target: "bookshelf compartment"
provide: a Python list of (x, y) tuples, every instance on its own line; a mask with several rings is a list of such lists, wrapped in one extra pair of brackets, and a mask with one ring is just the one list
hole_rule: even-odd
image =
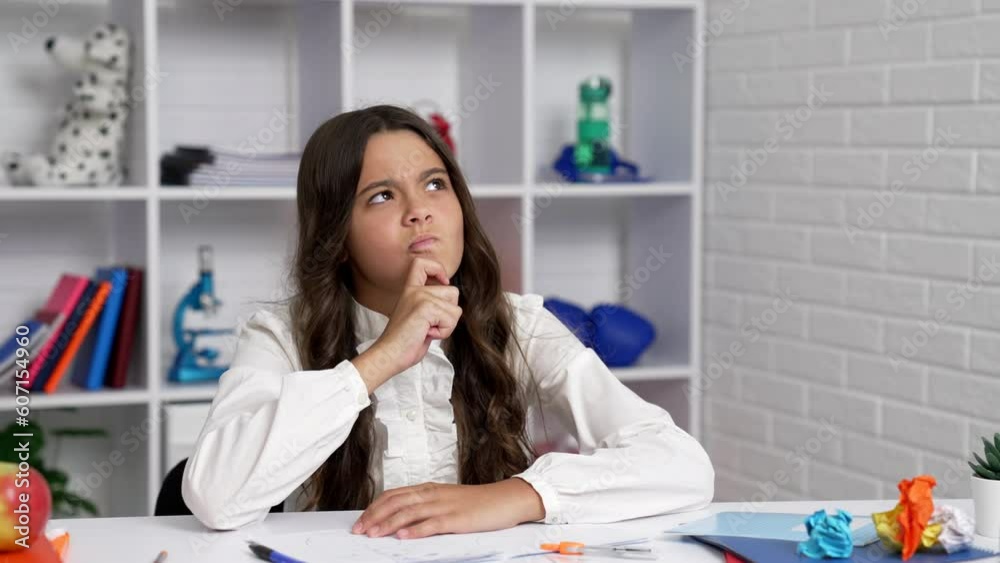
[[(161, 262), (172, 266), (160, 270), (161, 307), (159, 311), (161, 342), (161, 364), (165, 378), (177, 352), (173, 338), (173, 318), (176, 306), (199, 277), (198, 247), (203, 244), (212, 246), (215, 295), (223, 303), (213, 316), (192, 312), (188, 312), (187, 327), (235, 328), (266, 302), (280, 299), (287, 295), (285, 283), (289, 260), (294, 249), (297, 223), (294, 201), (244, 201), (212, 200), (195, 216), (184, 214), (183, 207), (188, 202), (178, 201), (163, 202), (161, 209)], [(235, 348), (235, 335), (207, 337), (199, 342), (220, 349), (220, 363), (228, 363)], [(252, 231), (241, 227), (253, 224)]]
[(696, 124), (694, 92), (697, 69), (693, 60), (688, 64), (687, 41), (695, 31), (695, 10), (683, 7), (618, 9), (595, 7), (573, 3), (548, 4), (535, 8), (536, 57), (534, 70), (535, 178), (548, 182), (558, 177), (551, 166), (564, 146), (575, 142), (577, 135), (577, 111), (580, 83), (591, 76), (604, 76), (612, 82), (609, 103), (612, 146), (621, 158), (638, 164), (641, 174), (656, 182), (690, 182), (694, 177), (694, 148), (691, 141)]
[[(142, 516), (147, 514), (147, 486), (145, 478), (149, 470), (148, 460), (151, 436), (156, 429), (148, 404), (120, 406), (112, 409), (97, 407), (51, 409), (41, 410), (32, 408), (29, 419), (42, 427), (45, 433), (45, 444), (39, 452), (31, 452), (32, 457), (43, 460), (47, 467), (57, 466), (69, 476), (68, 490), (94, 503), (101, 516)], [(99, 429), (105, 431), (105, 436), (55, 436), (56, 429)], [(4, 412), (0, 419), (5, 426), (15, 419), (12, 412)]]
[[(170, 152), (178, 145), (223, 147), (254, 159), (258, 154), (299, 151), (316, 127), (325, 119), (341, 111), (340, 29), (341, 9), (339, 2), (311, 1), (268, 3), (243, 3), (229, 11), (216, 9), (216, 4), (193, 0), (179, 0), (159, 7), (159, 63), (167, 79), (160, 90), (160, 115), (159, 152)], [(239, 173), (235, 173), (221, 187), (240, 185)]]
[(656, 328), (656, 338), (633, 368), (642, 368), (642, 378), (652, 378), (650, 371), (663, 370), (665, 378), (691, 362), (691, 303), (690, 198), (679, 196), (623, 200), (618, 198), (552, 199), (546, 208), (536, 208), (534, 292), (547, 297), (557, 297), (577, 304), (587, 310), (600, 303), (621, 304), (649, 319)]
[[(85, 202), (40, 201), (36, 202), (5, 202), (0, 209), (0, 270), (5, 274), (0, 279), (0, 330), (6, 339), (19, 324), (30, 318), (44, 306), (61, 275), (70, 274), (94, 279), (98, 267), (129, 266), (146, 270), (146, 205), (145, 201)], [(139, 315), (126, 380), (128, 388), (145, 389), (146, 381), (148, 292), (144, 287), (140, 301)], [(85, 348), (81, 347), (73, 361), (67, 368), (56, 394), (80, 392), (70, 381)]]
[(506, 291), (522, 293), (524, 285), (523, 229), (519, 221), (522, 216), (522, 200), (519, 198), (475, 199), (477, 216), (491, 242), (500, 262), (502, 287)]
[[(523, 10), (520, 6), (497, 4), (450, 4), (384, 3), (357, 3), (354, 15), (354, 33), (347, 47), (353, 59), (351, 108), (364, 107), (380, 103), (399, 104), (412, 107), (426, 117), (430, 111), (439, 110), (450, 123), (458, 159), (471, 184), (510, 184), (523, 182), (524, 105), (523, 92)], [(411, 49), (414, 44), (422, 45), (420, 50)]]
[[(80, 41), (102, 23), (112, 23), (123, 27), (129, 32), (132, 43), (131, 58), (132, 78), (126, 89), (126, 99), (129, 109), (124, 148), (124, 162), (127, 172), (122, 185), (143, 185), (147, 181), (146, 142), (147, 99), (160, 78), (147, 68), (144, 43), (143, 3), (130, 0), (106, 0), (102, 2), (56, 2), (46, 10), (37, 2), (6, 2), (0, 17), (0, 29), (11, 44), (0, 57), (0, 66), (4, 67), (5, 80), (0, 81), (0, 98), (6, 102), (0, 106), (0, 117), (6, 125), (0, 133), (0, 154), (7, 151), (48, 154), (63, 117), (64, 108), (73, 98), (74, 83), (83, 78), (81, 73), (67, 69), (53, 60), (46, 50), (46, 40)], [(0, 185), (6, 184), (6, 178), (0, 173)]]

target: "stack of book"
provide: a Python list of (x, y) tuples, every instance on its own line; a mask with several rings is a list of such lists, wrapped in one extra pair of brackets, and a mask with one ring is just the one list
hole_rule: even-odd
[(89, 390), (125, 387), (128, 367), (135, 341), (143, 290), (143, 269), (125, 266), (98, 268), (94, 278), (64, 273), (58, 281), (44, 306), (18, 326), (27, 327), (27, 331), (14, 329), (12, 336), (0, 345), (0, 383), (12, 390), (15, 373), (19, 374), (19, 385), (52, 394), (70, 372), (73, 385)]
[(227, 186), (278, 187), (295, 186), (296, 182), (301, 153), (259, 153), (255, 150), (230, 150), (216, 147), (178, 146), (171, 152), (162, 155), (160, 163), (162, 185), (203, 186)]

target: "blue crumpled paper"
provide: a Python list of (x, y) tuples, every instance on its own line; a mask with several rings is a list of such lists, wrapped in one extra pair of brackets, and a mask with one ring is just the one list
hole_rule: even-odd
[(798, 544), (797, 549), (798, 553), (813, 559), (834, 558), (846, 558), (850, 556), (853, 550), (852, 534), (850, 525), (852, 518), (850, 514), (842, 510), (838, 510), (836, 515), (828, 515), (825, 510), (818, 510), (807, 518), (805, 523), (809, 539)]

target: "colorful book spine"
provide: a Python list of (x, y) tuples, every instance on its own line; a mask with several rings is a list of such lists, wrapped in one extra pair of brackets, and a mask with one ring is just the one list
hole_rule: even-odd
[(88, 390), (97, 390), (103, 386), (121, 313), (128, 277), (127, 268), (115, 268), (100, 268), (97, 272), (97, 279), (111, 282), (111, 289), (89, 347), (86, 351), (81, 351), (81, 355), (73, 377), (74, 384)]
[(111, 289), (111, 283), (107, 281), (98, 282), (96, 291), (81, 319), (79, 325), (68, 344), (65, 351), (59, 359), (43, 387), (45, 393), (50, 394), (54, 392), (62, 378), (65, 371), (74, 358), (81, 344), (86, 337), (102, 309)]
[(63, 274), (51, 294), (46, 304), (36, 315), (37, 319), (52, 326), (48, 338), (39, 350), (37, 355), (32, 358), (27, 369), (28, 375), (25, 385), (29, 388), (34, 388), (37, 379), (51, 351), (78, 301), (89, 283), (88, 278), (67, 274)]
[(41, 390), (49, 378), (55, 366), (67, 348), (85, 313), (97, 290), (97, 284), (85, 277), (86, 287), (83, 293), (76, 303), (63, 327), (52, 346), (31, 388), (33, 390)]
[(143, 292), (143, 269), (129, 267), (122, 312), (111, 356), (112, 358), (105, 381), (105, 387), (122, 388), (126, 385), (126, 378), (135, 335), (140, 315), (141, 299)]

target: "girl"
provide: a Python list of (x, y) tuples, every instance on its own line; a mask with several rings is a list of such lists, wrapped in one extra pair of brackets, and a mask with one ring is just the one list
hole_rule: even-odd
[[(259, 311), (241, 325), (233, 363), (222, 378), (207, 421), (184, 472), (183, 498), (195, 516), (211, 529), (233, 529), (260, 520), (303, 484), (309, 510), (364, 510), (351, 531), (373, 537), (395, 534), (399, 538), (503, 529), (525, 522), (596, 523), (702, 508), (713, 498), (714, 472), (705, 450), (660, 407), (647, 403), (618, 381), (608, 368), (545, 308), (541, 297), (502, 292), (498, 259), (478, 219), (466, 181), (447, 147), (420, 116), (393, 106), (377, 106), (332, 117), (311, 136), (302, 155), (297, 190), (299, 237), (292, 268), (293, 296), (285, 307)], [(553, 410), (578, 440), (581, 454), (552, 452), (533, 459), (527, 434), (528, 406), (537, 404)]]

